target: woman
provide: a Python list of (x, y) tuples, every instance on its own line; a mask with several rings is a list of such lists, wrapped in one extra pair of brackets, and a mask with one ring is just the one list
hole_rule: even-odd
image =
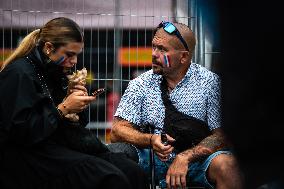
[[(107, 148), (94, 136), (83, 127), (87, 125), (87, 119), (84, 115), (84, 110), (96, 98), (88, 95), (85, 87), (81, 85), (75, 85), (67, 94), (68, 82), (65, 73), (77, 63), (77, 56), (83, 48), (83, 35), (78, 25), (73, 20), (61, 17), (50, 20), (40, 29), (34, 31), (25, 37), (19, 46), (14, 52), (0, 67), (0, 100), (0, 188), (6, 189), (15, 188), (45, 188), (49, 189), (57, 188), (147, 188), (144, 174), (137, 165), (120, 154), (115, 154), (108, 152)], [(69, 113), (79, 113), (79, 122), (68, 121), (64, 116)]]

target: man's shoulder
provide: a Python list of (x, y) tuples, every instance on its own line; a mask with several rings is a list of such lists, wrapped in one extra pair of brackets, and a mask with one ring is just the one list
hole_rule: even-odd
[(215, 73), (211, 71), (205, 67), (195, 63), (192, 63), (193, 74), (200, 80), (209, 81), (207, 82), (213, 81), (211, 82), (216, 81), (218, 81), (218, 83), (220, 78), (219, 78), (218, 74)]
[(152, 69), (150, 70), (149, 70), (143, 73), (133, 80), (144, 80), (142, 81), (146, 80), (150, 80), (155, 74), (154, 74)]
[(156, 74), (154, 74), (152, 69), (150, 70), (145, 72), (140, 75), (136, 78), (131, 81), (133, 83), (137, 83), (138, 85), (138, 83), (143, 85), (147, 85), (152, 83), (158, 80), (159, 80), (160, 76)]

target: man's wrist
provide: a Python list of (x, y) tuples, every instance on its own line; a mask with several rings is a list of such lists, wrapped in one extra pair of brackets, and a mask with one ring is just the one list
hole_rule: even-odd
[(186, 157), (187, 157), (189, 162), (193, 162), (202, 160), (212, 154), (213, 152), (209, 149), (205, 147), (201, 146), (195, 146), (195, 147), (180, 153), (180, 155), (182, 155)]
[(189, 163), (192, 162), (191, 158), (188, 154), (180, 153), (179, 155), (178, 153), (175, 159), (178, 158), (180, 162), (181, 161), (185, 163), (186, 161), (187, 164), (191, 164)]
[(192, 150), (188, 150), (184, 151), (176, 155), (183, 157), (184, 158), (189, 162), (193, 161), (194, 159), (194, 155)]
[(152, 147), (152, 139), (154, 135), (155, 134), (151, 134), (150, 137), (149, 142), (149, 146)]

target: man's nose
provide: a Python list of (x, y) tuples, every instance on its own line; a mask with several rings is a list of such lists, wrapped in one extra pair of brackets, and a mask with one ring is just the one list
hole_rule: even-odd
[(156, 47), (156, 49), (152, 49), (152, 57), (158, 57), (159, 53), (159, 51)]

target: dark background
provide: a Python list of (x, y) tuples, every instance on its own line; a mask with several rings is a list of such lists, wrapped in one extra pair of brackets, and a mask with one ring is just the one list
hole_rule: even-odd
[[(223, 82), (222, 91), (223, 97), (222, 104), (224, 129), (234, 145), (234, 149), (245, 174), (246, 182), (246, 188), (251, 189), (255, 188), (266, 183), (277, 182), (281, 184), (284, 178), (283, 161), (284, 161), (283, 148), (284, 141), (283, 130), (284, 125), (283, 120), (283, 88), (284, 84), (283, 73), (283, 33), (283, 14), (284, 8), (276, 1), (223, 1), (218, 1), (219, 7), (220, 24), (221, 50), (222, 54), (220, 71)], [(284, 188), (283, 185), (276, 188)]]

